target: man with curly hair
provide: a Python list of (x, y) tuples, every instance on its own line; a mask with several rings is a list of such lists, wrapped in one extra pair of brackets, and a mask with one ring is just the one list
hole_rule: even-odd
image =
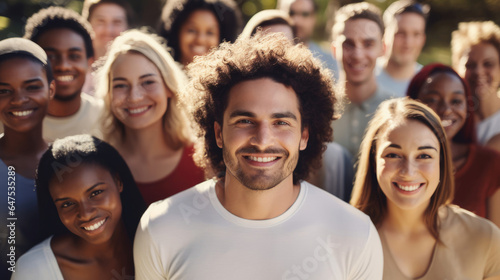
[(368, 217), (324, 191), (304, 181), (312, 168), (318, 165), (326, 143), (332, 139), (331, 123), (337, 101), (329, 71), (324, 69), (305, 46), (293, 44), (280, 33), (265, 35), (259, 32), (251, 38), (239, 38), (234, 44), (224, 43), (218, 49), (189, 66), (192, 80), (185, 93), (185, 102), (189, 104), (198, 128), (197, 162), (212, 174), (217, 174), (214, 178), (165, 200), (152, 204), (142, 218), (134, 241), (134, 257), (137, 279), (359, 279), (382, 279), (382, 250), (376, 230)]
[(87, 133), (100, 137), (100, 119), (104, 105), (102, 100), (82, 92), (87, 72), (94, 54), (92, 43), (94, 33), (91, 26), (84, 18), (74, 11), (61, 7), (49, 7), (34, 14), (27, 20), (24, 37), (36, 43), (44, 49), (50, 62), (56, 84), (55, 98), (49, 102), (48, 114), (44, 120), (43, 129), (43, 135), (45, 139), (51, 142), (58, 138), (62, 138), (72, 135)]

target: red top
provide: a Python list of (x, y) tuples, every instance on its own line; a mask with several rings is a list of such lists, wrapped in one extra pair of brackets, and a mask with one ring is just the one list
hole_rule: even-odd
[(455, 197), (453, 203), (482, 217), (486, 217), (487, 209), (487, 199), (493, 195), (496, 191), (500, 189), (500, 154), (494, 150), (473, 144), (469, 145), (469, 154), (465, 165), (456, 172), (455, 177)]
[(145, 183), (137, 182), (136, 183), (147, 205), (151, 204), (153, 202), (164, 199), (184, 190), (194, 186), (204, 181), (205, 179), (203, 170), (196, 166), (192, 157), (194, 150), (193, 146), (185, 147), (180, 161), (175, 169), (167, 176), (157, 181)]

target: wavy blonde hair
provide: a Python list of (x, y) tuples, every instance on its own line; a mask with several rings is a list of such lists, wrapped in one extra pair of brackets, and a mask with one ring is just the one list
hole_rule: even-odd
[(171, 148), (178, 149), (192, 142), (193, 135), (189, 121), (184, 110), (184, 105), (180, 103), (178, 96), (180, 89), (187, 83), (187, 79), (184, 73), (168, 52), (165, 44), (160, 37), (143, 30), (133, 29), (124, 32), (114, 40), (108, 50), (107, 54), (102, 60), (96, 63), (101, 65), (97, 71), (97, 82), (96, 95), (104, 98), (106, 106), (105, 112), (103, 118), (103, 130), (104, 138), (112, 143), (123, 141), (125, 136), (125, 126), (114, 115), (111, 110), (112, 89), (111, 78), (111, 70), (114, 63), (119, 56), (131, 52), (143, 55), (157, 67), (165, 84), (172, 93), (172, 97), (169, 98), (168, 108), (163, 116), (164, 132), (167, 143)]

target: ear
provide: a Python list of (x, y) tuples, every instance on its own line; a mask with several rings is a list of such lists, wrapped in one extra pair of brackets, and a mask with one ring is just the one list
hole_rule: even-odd
[(55, 94), (56, 89), (56, 85), (55, 80), (52, 80), (50, 84), (49, 85), (49, 100), (52, 100)]
[(308, 127), (305, 127), (302, 132), (301, 134), (301, 138), (299, 148), (301, 151), (306, 149), (309, 137), (309, 131)]
[(123, 183), (118, 174), (117, 173), (114, 177), (114, 180), (116, 185), (119, 192), (122, 193), (123, 189)]
[(379, 57), (381, 57), (385, 55), (387, 50), (387, 48), (386, 44), (384, 40), (382, 40), (382, 46), (381, 53)]
[(217, 144), (218, 147), (221, 148), (223, 147), (222, 130), (222, 129), (218, 122), (214, 122), (214, 128), (215, 136)]
[(336, 49), (334, 41), (332, 41), (330, 45), (331, 49), (331, 52), (334, 59), (337, 59), (336, 54)]

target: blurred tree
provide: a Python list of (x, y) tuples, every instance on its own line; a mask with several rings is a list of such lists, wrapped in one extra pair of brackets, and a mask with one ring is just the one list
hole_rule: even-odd
[[(492, 20), (498, 24), (500, 23), (500, 0), (421, 0), (431, 6), (431, 11), (428, 23), (427, 43), (419, 60), (423, 64), (435, 61), (450, 63), (449, 52), (449, 44), (451, 37), (451, 32), (457, 28), (457, 22), (477, 20)], [(80, 12), (84, 0), (3, 0), (0, 4), (0, 39), (11, 37), (22, 36), (24, 32), (23, 28), (28, 17), (40, 9), (53, 5), (64, 6)], [(344, 0), (316, 0), (319, 6), (318, 23), (316, 29), (315, 39), (323, 43), (324, 48), (329, 44), (331, 27), (333, 23), (334, 13), (340, 6), (350, 3), (362, 1)], [(139, 25), (146, 25), (156, 28), (163, 4), (166, 0), (129, 0), (137, 14)], [(276, 7), (276, 0), (235, 0), (241, 8), (245, 23), (253, 14), (263, 9), (271, 9)], [(367, 0), (383, 10), (395, 0)]]

